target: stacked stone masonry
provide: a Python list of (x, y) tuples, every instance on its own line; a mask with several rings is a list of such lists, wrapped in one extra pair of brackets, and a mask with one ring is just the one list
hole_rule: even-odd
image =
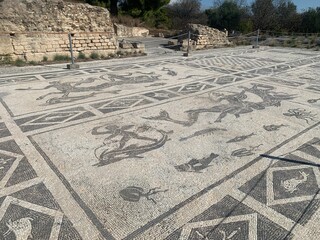
[[(28, 61), (42, 61), (45, 56), (48, 60), (52, 60), (56, 54), (69, 56), (70, 52), (68, 34), (48, 33), (8, 34), (10, 33), (0, 35), (0, 56), (11, 56), (11, 58), (15, 59), (19, 58)], [(106, 55), (116, 52), (118, 48), (116, 39), (112, 33), (76, 33), (72, 35), (73, 45), (73, 49), (75, 53), (81, 52), (87, 55), (93, 52)]]

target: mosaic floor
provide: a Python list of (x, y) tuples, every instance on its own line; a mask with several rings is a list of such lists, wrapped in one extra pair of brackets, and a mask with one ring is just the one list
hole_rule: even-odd
[(218, 49), (194, 53), (188, 57), (163, 55), (143, 58), (124, 59), (120, 62), (107, 61), (95, 67), (82, 66), (80, 70), (73, 71), (56, 68), (49, 71), (34, 72), (25, 67), (25, 73), (0, 75), (0, 239), (30, 240), (83, 239), (171, 239), (237, 240), (272, 239), (319, 239), (320, 203), (320, 54), (314, 51), (274, 48), (249, 49), (243, 48)]

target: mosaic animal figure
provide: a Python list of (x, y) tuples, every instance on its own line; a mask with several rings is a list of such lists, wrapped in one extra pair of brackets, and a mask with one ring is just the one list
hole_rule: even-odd
[(4, 236), (8, 236), (11, 232), (13, 232), (16, 238), (16, 240), (27, 240), (32, 237), (31, 230), (32, 232), (32, 226), (31, 221), (34, 219), (28, 218), (22, 218), (12, 222), (11, 218), (6, 224), (8, 228), (7, 232), (4, 233)]
[(261, 145), (249, 147), (249, 149), (245, 148), (238, 149), (232, 152), (231, 155), (232, 156), (236, 157), (240, 157), (240, 158), (245, 156), (249, 156), (253, 155), (255, 150), (259, 148), (262, 144), (259, 144)]
[[(103, 166), (120, 161), (121, 160), (129, 158), (143, 158), (141, 154), (154, 150), (163, 146), (169, 139), (168, 134), (172, 132), (166, 132), (162, 130), (158, 130), (144, 125), (145, 126), (136, 127), (133, 125), (128, 125), (120, 127), (115, 125), (109, 125), (107, 126), (100, 126), (93, 129), (92, 132), (93, 135), (99, 135), (103, 134), (110, 135), (104, 139), (103, 145), (95, 149), (95, 155), (99, 161), (95, 166)], [(150, 137), (147, 135), (157, 135), (154, 137)]]
[[(198, 121), (200, 114), (205, 113), (220, 113), (218, 117), (214, 122), (221, 122), (228, 114), (233, 115), (237, 118), (244, 114), (250, 113), (257, 110), (263, 110), (269, 107), (278, 107), (281, 105), (281, 101), (286, 100), (294, 99), (296, 96), (285, 93), (280, 93), (273, 91), (274, 87), (266, 85), (258, 84), (253, 84), (252, 88), (242, 87), (242, 92), (226, 95), (219, 93), (217, 96), (219, 97), (214, 101), (215, 103), (228, 102), (223, 104), (213, 106), (208, 108), (204, 108), (194, 109), (186, 111), (188, 119), (184, 121), (171, 118), (168, 112), (163, 110), (159, 115), (155, 116), (148, 117), (144, 117), (145, 119), (154, 120), (160, 120), (172, 122), (178, 124), (185, 126), (191, 126)], [(261, 102), (252, 102), (247, 100), (247, 92), (251, 93), (261, 98)], [(212, 95), (209, 97), (212, 98)]]
[(176, 170), (177, 170), (180, 172), (194, 172), (201, 173), (201, 171), (211, 166), (210, 165), (210, 164), (213, 160), (214, 159), (218, 157), (219, 155), (212, 153), (207, 157), (205, 157), (201, 159), (192, 159), (188, 162), (180, 165), (174, 166)]
[(298, 119), (302, 119), (309, 123), (309, 120), (314, 121), (315, 121), (314, 118), (318, 115), (316, 114), (312, 114), (311, 110), (309, 113), (306, 109), (302, 109), (296, 108), (298, 109), (289, 109), (287, 113), (283, 113), (284, 116), (295, 117)]
[[(102, 75), (98, 77), (91, 77), (71, 82), (53, 81), (49, 82), (49, 85), (43, 88), (37, 89), (28, 88), (24, 89), (15, 89), (18, 90), (46, 90), (52, 88), (56, 89), (58, 91), (50, 92), (40, 96), (35, 100), (41, 100), (49, 96), (54, 95), (59, 95), (58, 97), (54, 97), (50, 98), (45, 102), (48, 104), (55, 104), (60, 103), (71, 102), (92, 97), (99, 93), (109, 93), (116, 94), (121, 90), (107, 91), (103, 91), (110, 87), (128, 84), (151, 83), (155, 81), (159, 80), (160, 75), (158, 75), (153, 72), (143, 73), (145, 72), (135, 72), (137, 73), (113, 74), (110, 73)], [(79, 93), (86, 93), (91, 92), (87, 94), (79, 95)], [(99, 81), (100, 83), (93, 84)], [(71, 93), (74, 96), (70, 96)]]
[[(233, 231), (229, 234), (225, 233), (227, 232), (223, 230), (218, 230), (219, 232), (222, 236), (222, 240), (226, 240), (237, 239), (233, 237), (237, 236), (235, 235), (242, 229), (238, 228), (237, 230)], [(195, 232), (200, 238), (204, 240), (207, 240), (212, 239), (207, 236), (213, 231), (210, 231), (205, 234), (203, 234), (196, 230)]]
[(304, 172), (300, 172), (302, 178), (297, 177), (295, 178), (290, 179), (283, 181), (281, 181), (281, 186), (283, 186), (287, 192), (293, 193), (294, 192), (298, 190), (298, 186), (303, 183), (307, 181), (308, 179), (308, 174), (307, 174)]

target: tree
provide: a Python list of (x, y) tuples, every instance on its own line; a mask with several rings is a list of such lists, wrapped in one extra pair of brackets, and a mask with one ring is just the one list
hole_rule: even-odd
[(320, 7), (316, 7), (318, 8), (310, 8), (305, 12), (302, 15), (302, 20), (301, 29), (303, 32), (310, 33), (320, 32)]
[(223, 29), (225, 28), (229, 30), (238, 30), (240, 25), (241, 11), (236, 2), (232, 1), (224, 1), (218, 8), (214, 9), (207, 10), (206, 13), (208, 17), (208, 22), (209, 26), (214, 27), (219, 29)]
[(169, 4), (168, 11), (169, 16), (172, 20), (173, 24), (173, 28), (177, 29), (181, 29), (185, 27), (188, 23), (192, 23), (205, 24), (207, 20), (205, 13), (201, 11), (201, 4), (200, 0), (178, 0), (178, 1), (170, 5)]
[(92, 5), (94, 5), (102, 7), (108, 8), (111, 14), (115, 16), (119, 15), (118, 14), (118, 4), (119, 0), (86, 0), (86, 2)]
[(277, 26), (276, 13), (276, 9), (274, 5), (272, 0), (255, 0), (255, 2), (253, 2), (251, 7), (252, 9), (253, 16), (252, 17), (255, 29), (271, 30), (275, 29), (276, 24)]
[(145, 13), (150, 11), (155, 12), (157, 11), (164, 6), (168, 4), (169, 4), (170, 0), (122, 0), (120, 4), (121, 10), (126, 12), (133, 16), (134, 17), (142, 17)]
[(294, 31), (298, 31), (301, 24), (301, 20), (300, 16), (297, 12), (297, 6), (290, 0), (279, 0), (276, 4), (277, 23), (277, 27), (279, 30)]
[(110, 13), (115, 16), (119, 15), (118, 14), (118, 0), (110, 0)]
[(214, 7), (205, 11), (208, 17), (208, 25), (212, 27), (220, 29), (220, 30), (227, 29), (230, 31), (235, 30), (246, 32), (252, 31), (252, 22), (250, 18), (249, 9), (244, 0), (219, 0), (214, 2)]

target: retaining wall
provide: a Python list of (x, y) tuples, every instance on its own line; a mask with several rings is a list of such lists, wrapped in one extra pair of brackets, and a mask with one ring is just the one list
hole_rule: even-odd
[[(69, 41), (67, 33), (0, 33), (0, 57), (9, 56), (14, 60), (19, 58), (26, 61), (42, 61), (45, 57), (49, 60), (53, 60), (55, 55), (70, 55)], [(106, 56), (109, 54), (113, 54), (120, 50), (127, 52), (136, 51), (144, 52), (144, 46), (140, 45), (132, 45), (125, 49), (121, 49), (116, 38), (115, 37), (113, 32), (89, 33), (74, 33), (72, 37), (73, 41), (73, 46), (74, 56), (77, 57), (80, 51), (88, 56), (92, 53), (98, 53)]]

